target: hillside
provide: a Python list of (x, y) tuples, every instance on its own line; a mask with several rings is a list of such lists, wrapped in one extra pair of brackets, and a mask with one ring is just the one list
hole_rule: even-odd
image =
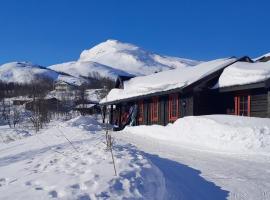
[(57, 72), (53, 70), (37, 65), (27, 62), (9, 62), (11, 63), (7, 63), (0, 66), (0, 79), (1, 81), (11, 83), (9, 82), (26, 83), (30, 83), (38, 77), (49, 78), (47, 79), (56, 80), (63, 80), (67, 82), (75, 84), (79, 84), (84, 81), (83, 79), (79, 79), (75, 77), (71, 76), (67, 74)]
[(129, 76), (130, 74), (126, 72), (119, 69), (117, 69), (98, 63), (90, 61), (70, 61), (72, 62), (68, 62), (60, 64), (53, 65), (48, 68), (59, 72), (63, 72), (71, 75), (77, 77), (82, 77), (80, 76), (86, 77), (93, 73), (94, 72), (98, 72), (101, 76), (115, 78), (119, 75), (122, 75)]

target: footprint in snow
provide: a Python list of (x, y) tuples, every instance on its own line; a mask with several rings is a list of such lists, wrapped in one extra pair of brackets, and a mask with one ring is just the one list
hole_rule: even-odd
[(57, 198), (58, 197), (58, 193), (54, 190), (53, 190), (48, 193), (51, 198)]
[(0, 187), (4, 186), (5, 184), (6, 186), (7, 180), (6, 178), (0, 178)]

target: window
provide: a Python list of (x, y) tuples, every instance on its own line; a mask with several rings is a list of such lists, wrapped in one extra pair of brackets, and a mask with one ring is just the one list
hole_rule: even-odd
[(237, 95), (239, 96), (235, 96), (234, 100), (235, 104), (235, 115), (246, 116), (250, 116), (250, 95)]
[(143, 101), (144, 100), (142, 100), (138, 102), (138, 121), (139, 123), (143, 123), (144, 108)]
[(178, 95), (176, 94), (171, 94), (173, 95), (169, 95), (169, 121), (174, 121), (178, 118), (179, 110), (179, 106)]
[(151, 114), (150, 112), (151, 116), (151, 121), (153, 122), (157, 122), (158, 120), (158, 97), (154, 97), (153, 99), (152, 97), (152, 101), (150, 105), (151, 107)]

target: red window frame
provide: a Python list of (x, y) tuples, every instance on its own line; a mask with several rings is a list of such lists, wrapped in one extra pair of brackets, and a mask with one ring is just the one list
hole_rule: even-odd
[(143, 122), (144, 108), (144, 104), (143, 100), (140, 100), (138, 103), (138, 122), (141, 123)]
[(174, 121), (178, 119), (179, 113), (179, 103), (178, 94), (173, 94), (169, 95), (169, 105), (168, 103), (169, 109), (169, 113), (168, 111), (169, 117), (169, 121)]
[(158, 122), (158, 110), (159, 112), (158, 105), (158, 97), (154, 97), (153, 96), (152, 101), (150, 105), (150, 112), (151, 110), (150, 114), (151, 122)]
[(234, 97), (235, 111), (235, 115), (244, 116), (250, 116), (250, 99), (251, 101), (250, 95), (238, 95)]

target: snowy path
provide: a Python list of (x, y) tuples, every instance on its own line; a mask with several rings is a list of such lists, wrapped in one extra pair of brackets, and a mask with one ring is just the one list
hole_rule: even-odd
[(244, 155), (217, 153), (202, 151), (174, 145), (150, 138), (130, 134), (127, 132), (115, 133), (116, 138), (136, 145), (140, 150), (144, 151), (144, 155), (161, 170), (165, 178), (167, 193), (169, 199), (179, 199), (220, 200), (224, 199), (239, 200), (270, 200), (270, 157), (266, 156)]

